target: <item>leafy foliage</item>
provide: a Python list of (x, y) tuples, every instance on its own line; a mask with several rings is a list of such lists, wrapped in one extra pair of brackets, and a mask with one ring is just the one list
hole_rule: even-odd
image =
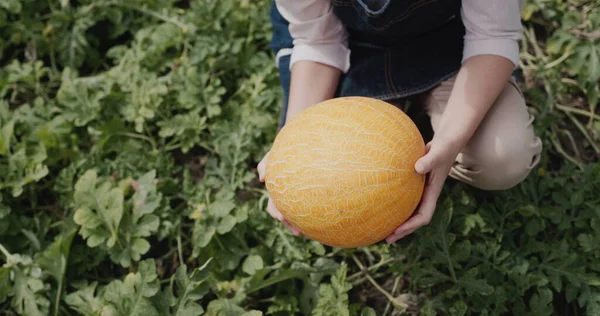
[(524, 91), (537, 119), (534, 125), (546, 144), (542, 166), (518, 187), (506, 192), (483, 192), (449, 181), (432, 223), (394, 245), (380, 244), (353, 250), (334, 249), (290, 234), (264, 212), (267, 194), (258, 182), (253, 167), (273, 141), (281, 97), (274, 57), (270, 51), (269, 1), (83, 0), (6, 0), (0, 2), (0, 302), (0, 313), (10, 315), (393, 315), (600, 314), (600, 200), (596, 193), (600, 188), (600, 127), (598, 111), (600, 68), (600, 6), (592, 1), (528, 0), (522, 14), (525, 22), (521, 64)]

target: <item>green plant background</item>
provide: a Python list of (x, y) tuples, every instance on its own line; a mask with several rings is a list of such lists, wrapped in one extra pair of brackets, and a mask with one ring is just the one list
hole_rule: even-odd
[(294, 237), (265, 212), (266, 192), (257, 179), (255, 166), (273, 140), (282, 96), (270, 48), (269, 0), (180, 0), (2, 0), (0, 8), (0, 315), (437, 315), (600, 315), (600, 163), (600, 121), (596, 107), (600, 94), (600, 4), (596, 1), (570, 0), (528, 0), (523, 11), (525, 30), (522, 45), (522, 85), (536, 118), (535, 126), (545, 145), (542, 163), (524, 183), (506, 192), (483, 192), (449, 181), (432, 223), (392, 247), (384, 243), (355, 250), (330, 249), (312, 241)]

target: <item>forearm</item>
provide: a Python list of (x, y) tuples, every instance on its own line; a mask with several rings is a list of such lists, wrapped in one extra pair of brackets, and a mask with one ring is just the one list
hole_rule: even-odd
[(436, 134), (437, 138), (442, 138), (447, 142), (451, 143), (460, 150), (470, 139), (490, 108), (508, 83), (514, 66), (510, 60), (499, 56), (491, 55), (479, 55), (470, 58), (465, 61), (456, 78), (453, 89)]
[(291, 72), (290, 94), (289, 95), (288, 108), (286, 116), (286, 122), (299, 114), (304, 110), (309, 107), (320, 102), (333, 98), (336, 90), (341, 72), (339, 69), (320, 63), (309, 61), (298, 61), (293, 66)]

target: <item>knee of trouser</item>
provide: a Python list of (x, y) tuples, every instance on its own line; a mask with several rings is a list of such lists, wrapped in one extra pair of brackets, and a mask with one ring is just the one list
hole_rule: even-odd
[(488, 155), (487, 159), (481, 162), (481, 168), (478, 176), (479, 180), (475, 185), (482, 189), (489, 190), (506, 190), (515, 187), (527, 178), (533, 168), (539, 163), (541, 151), (541, 143), (540, 139), (536, 137), (534, 141), (534, 145), (524, 146), (511, 146), (511, 150), (506, 150), (499, 154)]

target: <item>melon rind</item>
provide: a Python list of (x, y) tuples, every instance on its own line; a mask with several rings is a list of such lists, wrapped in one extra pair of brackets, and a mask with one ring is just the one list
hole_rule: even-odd
[(270, 151), (266, 165), (265, 182), (269, 195), (284, 217), (307, 237), (330, 246), (345, 248), (352, 248), (370, 245), (384, 239), (412, 215), (422, 196), (425, 178), (414, 171), (414, 163), (425, 154), (425, 142), (414, 122), (402, 111), (389, 103), (371, 98), (357, 97), (336, 98), (311, 106), (286, 124), (278, 134)]

